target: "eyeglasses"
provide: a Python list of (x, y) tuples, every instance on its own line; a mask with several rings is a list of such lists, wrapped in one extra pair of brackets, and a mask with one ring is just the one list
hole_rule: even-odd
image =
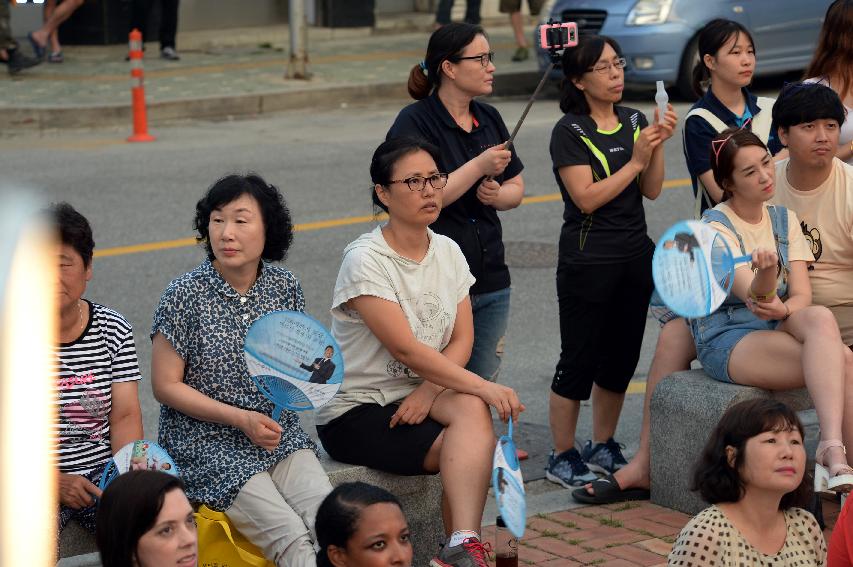
[(612, 67), (614, 67), (617, 69), (623, 69), (627, 66), (627, 62), (625, 58), (619, 58), (611, 62), (601, 63), (595, 66), (588, 69), (587, 72), (591, 72), (594, 71), (602, 74), (609, 73)]
[(442, 189), (447, 185), (448, 179), (448, 173), (437, 173), (427, 178), (416, 176), (400, 180), (392, 180), (388, 183), (405, 183), (412, 192), (421, 192), (425, 189), (427, 181), (434, 189), (438, 190)]
[(469, 60), (478, 60), (483, 68), (486, 68), (493, 61), (494, 57), (494, 52), (490, 52), (480, 55), (471, 56), (463, 57), (455, 57), (456, 61)]

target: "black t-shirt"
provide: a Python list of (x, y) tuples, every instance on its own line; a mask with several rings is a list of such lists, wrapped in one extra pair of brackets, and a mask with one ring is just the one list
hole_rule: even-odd
[[(451, 173), (490, 147), (503, 143), (509, 138), (509, 133), (498, 111), (490, 105), (473, 100), (469, 106), (476, 122), (471, 132), (467, 132), (456, 123), (438, 97), (436, 92), (428, 97), (409, 105), (401, 111), (387, 134), (387, 139), (405, 136), (422, 138), (439, 147), (441, 154), (438, 166), (441, 171)], [(443, 208), (438, 219), (431, 227), (435, 232), (448, 236), (459, 245), (476, 280), (471, 289), (472, 294), (487, 293), (507, 288), (510, 284), (510, 273), (505, 263), (501, 223), (495, 209), (480, 202), (475, 193), (481, 180), (479, 180), (453, 203)], [(523, 165), (512, 145), (512, 158), (502, 175), (495, 177), (499, 184), (522, 173)]]
[(615, 110), (619, 119), (619, 126), (611, 132), (601, 131), (589, 116), (567, 113), (553, 128), (550, 147), (554, 173), (565, 205), (559, 250), (560, 261), (578, 264), (601, 264), (628, 261), (650, 252), (655, 246), (648, 236), (640, 188), (637, 177), (617, 196), (591, 214), (584, 214), (571, 199), (559, 175), (559, 169), (568, 166), (587, 165), (591, 167), (594, 181), (603, 180), (627, 164), (631, 159), (635, 138), (648, 121), (640, 111), (616, 105)]

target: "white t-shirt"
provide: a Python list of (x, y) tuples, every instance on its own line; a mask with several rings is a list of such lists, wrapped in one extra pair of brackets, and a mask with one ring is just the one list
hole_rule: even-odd
[(838, 321), (845, 344), (853, 344), (853, 167), (835, 158), (832, 172), (820, 186), (810, 191), (800, 191), (791, 186), (786, 175), (788, 160), (783, 160), (776, 164), (776, 192), (773, 201), (795, 212), (802, 222), (800, 226), (816, 259), (809, 273), (813, 296), (813, 303), (826, 306), (832, 311)]
[(333, 294), (332, 313), (332, 334), (340, 346), (345, 363), (345, 376), (339, 393), (316, 413), (316, 422), (322, 426), (360, 404), (373, 403), (384, 406), (401, 400), (422, 383), (422, 379), (393, 357), (369, 329), (356, 311), (349, 309), (345, 304), (351, 299), (365, 295), (377, 297), (399, 304), (416, 338), (437, 351), (443, 350), (449, 343), (455, 322), (458, 303), (466, 297), (475, 280), (458, 245), (445, 236), (429, 231), (430, 244), (425, 256), (419, 263), (400, 256), (386, 242), (379, 226), (371, 232), (364, 234), (346, 247)]
[(112, 383), (141, 380), (131, 325), (122, 315), (100, 304), (90, 302), (90, 320), (82, 335), (75, 342), (62, 344), (54, 348), (56, 371), (56, 403), (58, 407), (54, 429), (58, 442), (52, 456), (61, 472), (85, 475), (111, 458), (109, 414), (112, 407)]

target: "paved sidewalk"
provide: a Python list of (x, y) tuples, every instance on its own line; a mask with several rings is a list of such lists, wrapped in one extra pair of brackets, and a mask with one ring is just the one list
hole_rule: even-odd
[[(575, 508), (567, 511), (539, 515), (529, 520), (527, 529), (519, 547), (519, 565), (535, 565), (539, 567), (576, 567), (580, 565), (593, 565), (604, 567), (664, 566), (670, 549), (682, 527), (686, 524), (690, 516), (645, 501)], [(835, 501), (823, 500), (823, 509), (828, 528), (824, 531), (828, 543), (840, 507)], [(494, 547), (494, 527), (484, 527), (484, 538)]]
[[(405, 86), (411, 67), (423, 58), (431, 27), (431, 16), (419, 14), (380, 20), (376, 29), (335, 30), (309, 27), (309, 80), (285, 78), (290, 53), (287, 26), (279, 26), (182, 33), (178, 38), (181, 60), (176, 62), (160, 60), (156, 43), (148, 50), (145, 62), (145, 87), (150, 122), (260, 114), (294, 108), (324, 108), (356, 105), (368, 96), (373, 103), (378, 98), (406, 99)], [(130, 124), (130, 63), (125, 61), (126, 45), (105, 46), (66, 46), (64, 64), (43, 63), (12, 78), (0, 67), (0, 129), (42, 129)], [(515, 45), (507, 22), (495, 20), (485, 23), (496, 55), (496, 94), (530, 93), (539, 76), (534, 58), (517, 64), (509, 61)], [(24, 39), (24, 50), (31, 49)]]

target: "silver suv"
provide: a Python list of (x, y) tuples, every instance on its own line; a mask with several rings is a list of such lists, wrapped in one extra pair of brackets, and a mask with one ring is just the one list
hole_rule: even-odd
[[(756, 76), (804, 69), (811, 59), (825, 12), (832, 0), (556, 0), (550, 13), (542, 20), (573, 21), (577, 23), (581, 37), (585, 34), (600, 34), (612, 37), (619, 43), (628, 62), (625, 72), (626, 82), (647, 83), (663, 80), (668, 86), (675, 85), (681, 94), (691, 100), (695, 99), (691, 86), (691, 71), (697, 59), (697, 32), (709, 21), (716, 18), (726, 18), (744, 24), (754, 36), (757, 57)], [(544, 70), (549, 61), (548, 53), (538, 48), (540, 67)], [(553, 77), (562, 76), (559, 69)]]

